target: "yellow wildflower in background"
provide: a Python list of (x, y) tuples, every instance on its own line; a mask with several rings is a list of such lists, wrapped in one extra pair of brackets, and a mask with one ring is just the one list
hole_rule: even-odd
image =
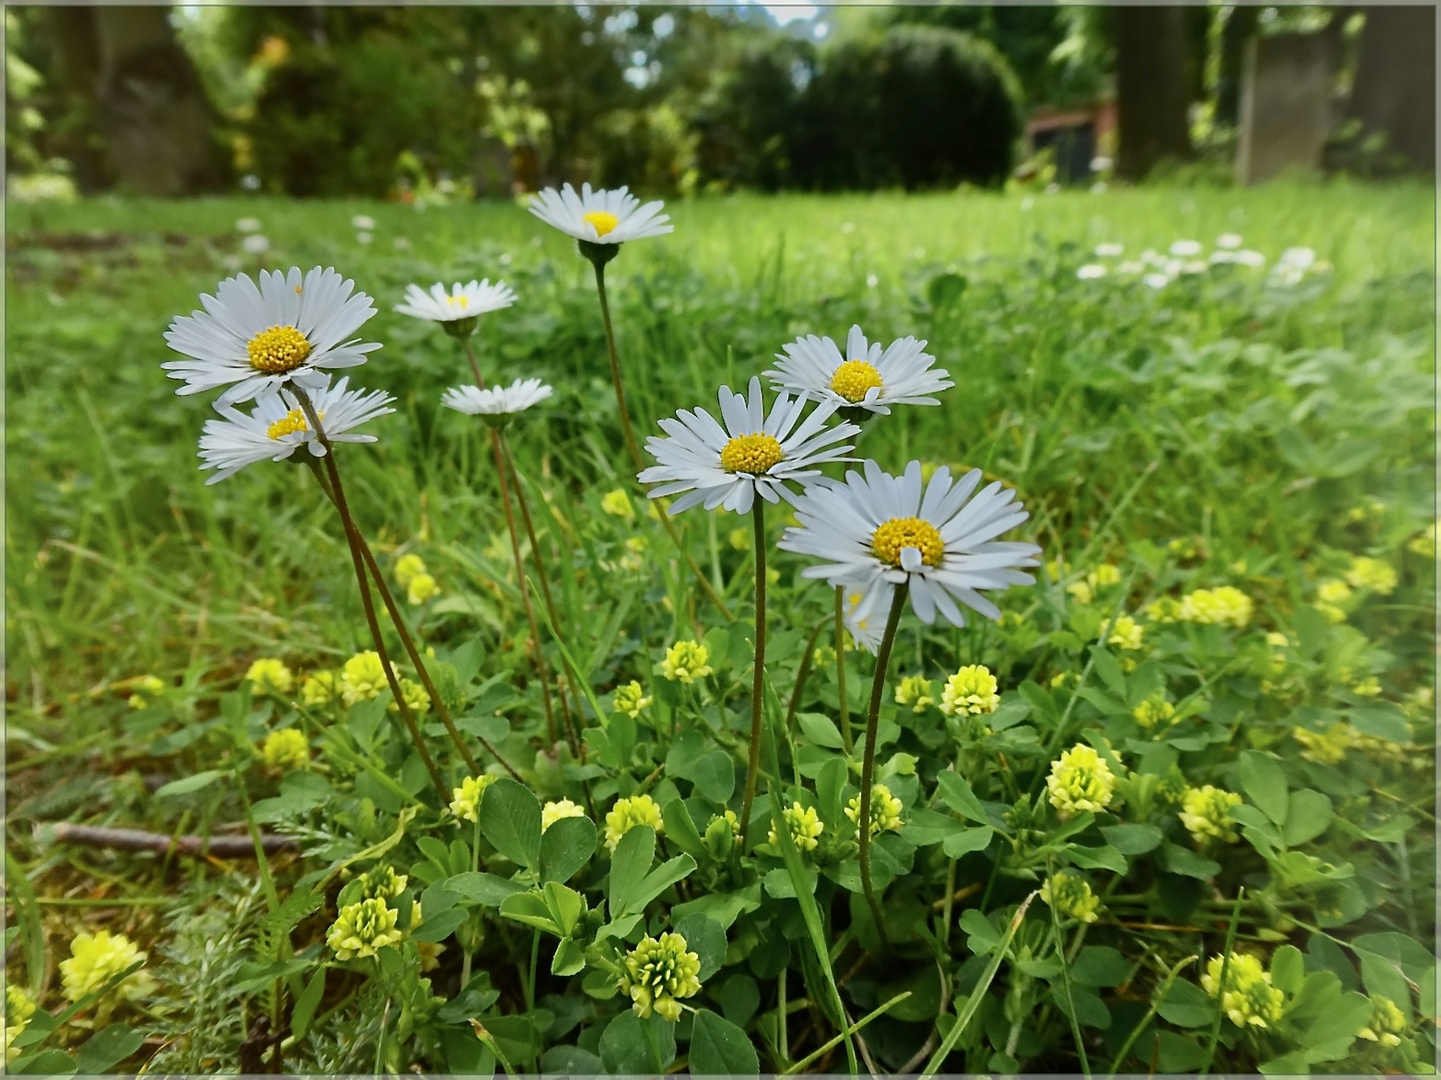
[(709, 655), (707, 646), (693, 641), (682, 641), (676, 643), (667, 650), (662, 666), (662, 673), (667, 680), (689, 683), (713, 674), (713, 670), (708, 664)]
[(568, 799), (562, 799), (557, 801), (550, 801), (544, 804), (541, 818), (543, 834), (552, 825), (561, 819), (584, 817), (584, 811), (580, 806)]
[(247, 671), (245, 678), (253, 687), (256, 692), (272, 691), (281, 695), (288, 694), (293, 686), (293, 673), (279, 658), (261, 658), (254, 661)]
[[(399, 897), (408, 885), (408, 875), (399, 875), (390, 865), (380, 865), (361, 875), (361, 892), (365, 899), (379, 898), (385, 900)], [(411, 917), (416, 924), (420, 921), (417, 913)]]
[(498, 778), (490, 773), (463, 779), (460, 786), (453, 789), (453, 797), (448, 809), (458, 818), (474, 823), (478, 821), (478, 812), (483, 792)]
[(1048, 876), (1040, 891), (1040, 899), (1052, 908), (1061, 918), (1073, 918), (1085, 923), (1097, 922), (1100, 901), (1084, 878), (1060, 870)]
[(1165, 699), (1164, 693), (1159, 691), (1152, 694), (1135, 707), (1132, 714), (1140, 726), (1148, 730), (1159, 722), (1170, 721), (1175, 715), (1175, 706)]
[(1376, 677), (1368, 676), (1353, 684), (1350, 688), (1353, 694), (1363, 697), (1376, 697), (1381, 694), (1382, 689)]
[(1318, 598), (1322, 601), (1328, 603), (1340, 603), (1350, 598), (1353, 593), (1352, 587), (1345, 582), (1337, 579), (1326, 579), (1319, 583), (1316, 590)]
[(1292, 727), (1292, 737), (1303, 747), (1301, 755), (1304, 759), (1321, 764), (1337, 764), (1343, 760), (1350, 743), (1346, 724), (1338, 722), (1327, 728), (1325, 732), (1317, 733), (1300, 726)]
[(266, 768), (281, 770), (303, 769), (309, 764), (310, 758), (309, 742), (304, 732), (297, 728), (286, 728), (269, 733), (262, 746), (261, 757)]
[(323, 670), (312, 673), (305, 678), (301, 687), (301, 703), (308, 707), (326, 707), (340, 698), (341, 694), (340, 678), (335, 671)]
[[(901, 818), (902, 804), (901, 800), (893, 796), (888, 787), (882, 784), (873, 784), (870, 808), (870, 835), (874, 837), (885, 831), (899, 830), (903, 823)], [(850, 798), (844, 813), (859, 829), (860, 795)]]
[(651, 826), (659, 836), (664, 830), (663, 821), (658, 804), (648, 795), (641, 794), (628, 798), (618, 799), (606, 817), (605, 842), (608, 851), (613, 854), (622, 838), (631, 828), (642, 825)]
[(751, 543), (751, 530), (744, 527), (737, 527), (729, 532), (727, 536), (727, 542), (732, 549), (739, 551), (749, 551)]
[(398, 559), (395, 566), (395, 576), (398, 583), (402, 588), (408, 588), (416, 577), (427, 572), (427, 568), (422, 558), (418, 554), (410, 553)]
[(438, 585), (434, 577), (428, 573), (421, 573), (414, 576), (407, 586), (407, 601), (413, 606), (421, 605), (440, 592)]
[(620, 559), (621, 568), (633, 573), (639, 573), (646, 565), (645, 554), (649, 548), (649, 540), (644, 536), (631, 536), (624, 541), (625, 552)]
[(1181, 603), (1172, 597), (1162, 597), (1146, 606), (1145, 613), (1152, 621), (1162, 624), (1174, 623), (1181, 619)]
[(1115, 779), (1108, 765), (1098, 754), (1094, 748), (1086, 744), (1078, 744), (1053, 763), (1047, 782), (1050, 802), (1064, 818), (1079, 812), (1100, 812), (1108, 806), (1113, 796)]
[[(82, 932), (75, 936), (70, 945), (71, 956), (59, 963), (64, 997), (74, 1004), (99, 989), (112, 978), (136, 963), (145, 961), (148, 957), (125, 934), (113, 934), (105, 930)], [(121, 982), (114, 992), (123, 998), (133, 1000), (151, 992), (154, 983), (147, 974), (137, 971)]]
[(702, 986), (699, 979), (700, 961), (698, 954), (687, 950), (687, 942), (681, 934), (664, 932), (658, 939), (647, 935), (623, 960), (623, 972), (618, 981), (619, 990), (631, 999), (633, 1011), (643, 1019), (654, 1013), (673, 1023), (680, 1018), (681, 1010), (678, 999), (694, 996)]
[[(789, 829), (792, 841), (799, 851), (812, 851), (818, 846), (818, 839), (824, 830), (824, 826), (814, 808), (807, 808), (797, 801), (788, 808), (784, 808), (782, 815)], [(768, 843), (778, 846), (779, 838), (773, 823), (768, 832)]]
[(1221, 586), (1214, 589), (1204, 589), (1196, 590), (1182, 598), (1179, 611), (1179, 618), (1184, 621), (1208, 625), (1228, 625), (1243, 629), (1249, 622), (1253, 612), (1253, 604), (1250, 598), (1233, 586)]
[[(412, 713), (416, 715), (421, 715), (428, 712), (431, 704), (429, 694), (421, 684), (406, 678), (400, 678), (398, 682), (403, 700)], [(387, 706), (387, 710), (394, 713), (399, 713), (399, 708), (393, 698)]]
[(1364, 556), (1354, 556), (1345, 576), (1348, 583), (1356, 589), (1367, 588), (1382, 596), (1389, 595), (1395, 588), (1398, 582), (1398, 576), (1396, 570), (1380, 559)]
[(635, 511), (627, 493), (624, 489), (618, 488), (610, 491), (603, 495), (600, 501), (601, 509), (606, 515), (622, 519), (628, 522), (633, 521), (635, 517)]
[(373, 650), (366, 650), (355, 655), (346, 661), (341, 670), (340, 682), (341, 694), (345, 704), (351, 706), (361, 701), (372, 700), (388, 689), (386, 675), (377, 652)]
[[(1260, 960), (1250, 954), (1232, 953), (1228, 965), (1219, 954), (1209, 961), (1206, 973), (1201, 979), (1201, 985), (1208, 995), (1219, 1000), (1224, 1012), (1237, 1027), (1255, 1026), (1263, 1029), (1278, 1021), (1282, 1015), (1283, 993), (1272, 985), (1270, 973), (1263, 970)], [(1225, 986), (1220, 983), (1223, 963), (1225, 967)]]
[(930, 682), (922, 676), (907, 676), (900, 681), (895, 692), (895, 701), (898, 705), (911, 707), (914, 713), (921, 713), (934, 702)]
[(135, 681), (133, 685), (133, 691), (127, 700), (130, 708), (135, 709), (141, 709), (147, 707), (165, 691), (166, 685), (162, 680), (153, 675), (146, 675)]
[(1372, 1011), (1368, 1024), (1357, 1033), (1359, 1037), (1390, 1047), (1399, 1046), (1401, 1035), (1405, 1034), (1409, 1026), (1408, 1017), (1388, 998), (1379, 995), (1371, 999)]
[(390, 908), (383, 897), (375, 897), (345, 906), (327, 933), (327, 944), (341, 961), (375, 956), (380, 949), (398, 944), (404, 935), (397, 929), (398, 910)]
[(1178, 813), (1179, 818), (1198, 845), (1205, 845), (1214, 838), (1229, 843), (1238, 840), (1234, 825), (1229, 818), (1229, 808), (1241, 805), (1242, 799), (1240, 795), (1208, 784), (1197, 788), (1188, 787), (1182, 799), (1182, 808)]
[(1086, 581), (1093, 589), (1112, 586), (1121, 583), (1122, 576), (1118, 568), (1111, 564), (1102, 564), (1086, 575)]
[(5, 991), (4, 1045), (7, 1065), (20, 1054), (18, 1050), (12, 1050), (12, 1043), (26, 1028), (36, 1009), (36, 1005), (23, 988), (13, 983), (7, 983)]
[(1412, 553), (1429, 560), (1434, 560), (1436, 556), (1436, 522), (1432, 521), (1425, 530), (1407, 542), (1406, 549)]
[(1084, 606), (1090, 604), (1094, 598), (1094, 589), (1087, 581), (1079, 581), (1068, 584), (1064, 590), (1080, 605)]
[(998, 683), (988, 668), (982, 665), (968, 665), (962, 667), (948, 679), (943, 689), (940, 710), (944, 715), (980, 715), (994, 712), (999, 704)]
[(616, 688), (612, 696), (613, 708), (615, 712), (624, 713), (632, 718), (637, 718), (641, 711), (652, 704), (653, 698), (649, 696), (644, 696), (642, 685), (637, 681), (632, 681)]
[(1107, 639), (1107, 644), (1116, 646), (1124, 650), (1135, 651), (1143, 648), (1145, 627), (1129, 614), (1120, 614), (1115, 620), (1111, 633)]

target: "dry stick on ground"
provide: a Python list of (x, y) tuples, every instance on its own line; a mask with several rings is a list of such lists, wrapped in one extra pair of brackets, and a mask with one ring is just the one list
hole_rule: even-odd
[[(174, 836), (135, 829), (79, 825), (63, 822), (38, 824), (36, 828), (37, 839), (50, 839), (56, 842), (123, 850), (148, 851), (164, 854), (172, 852), (201, 856), (208, 855), (226, 858), (255, 858), (255, 846), (250, 836)], [(297, 842), (290, 837), (261, 833), (261, 844), (268, 855), (299, 848)]]

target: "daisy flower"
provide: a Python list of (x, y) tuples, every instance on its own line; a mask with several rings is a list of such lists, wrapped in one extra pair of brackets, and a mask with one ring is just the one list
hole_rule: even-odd
[(175, 318), (164, 336), (171, 349), (190, 358), (163, 363), (169, 377), (185, 383), (176, 393), (183, 396), (229, 386), (216, 403), (225, 407), (272, 393), (291, 380), (311, 390), (322, 390), (330, 379), (323, 369), (359, 366), (379, 345), (350, 337), (376, 313), (370, 298), (332, 268), (315, 267), (304, 275), (294, 266), (287, 273), (261, 270), (258, 285), (245, 273), (221, 282), (214, 296), (201, 295), (203, 310)]
[(982, 473), (975, 469), (954, 483), (947, 467), (939, 468), (923, 488), (920, 463), (912, 460), (901, 477), (892, 477), (868, 459), (863, 472), (849, 471), (845, 482), (813, 486), (797, 504), (795, 515), (801, 526), (788, 528), (777, 546), (824, 560), (822, 564), (804, 569), (801, 576), (857, 587), (866, 594), (853, 617), (866, 619), (889, 592), (880, 584), (906, 585), (917, 616), (929, 625), (938, 611), (955, 626), (965, 626), (957, 601), (992, 619), (1000, 619), (1000, 610), (980, 591), (1030, 583), (1035, 579), (1015, 568), (1037, 565), (1038, 547), (1029, 543), (998, 541), (994, 538), (1025, 521), (1029, 515), (1014, 501), (1015, 493), (995, 482), (976, 494)]
[(773, 381), (774, 388), (840, 407), (854, 406), (874, 414), (888, 415), (892, 404), (938, 405), (937, 399), (925, 396), (954, 386), (945, 370), (931, 368), (936, 359), (923, 351), (926, 342), (910, 336), (897, 340), (883, 350), (879, 342), (869, 344), (859, 325), (850, 328), (844, 357), (832, 339), (810, 335), (782, 346), (785, 355), (777, 354), (778, 368), (762, 373)]
[(554, 389), (537, 378), (517, 379), (511, 386), (480, 389), (472, 385), (449, 388), (442, 396), (441, 405), (463, 413), (485, 417), (488, 423), (501, 424), (509, 418), (552, 396)]
[(407, 286), (405, 302), (395, 307), (396, 312), (424, 320), (448, 324), (474, 319), (481, 315), (510, 306), (516, 301), (516, 294), (500, 280), (493, 285), (486, 279), (479, 282), (473, 280), (466, 284), (456, 283), (448, 294), (442, 282), (432, 285), (427, 293), (414, 283)]
[(664, 202), (654, 201), (643, 204), (624, 187), (613, 190), (593, 190), (587, 182), (579, 193), (568, 183), (558, 193), (553, 187), (541, 191), (529, 206), (530, 212), (547, 223), (580, 241), (611, 245), (617, 245), (629, 240), (661, 235), (673, 231), (668, 215), (660, 214)]
[[(199, 456), (205, 461), (200, 468), (220, 470), (205, 482), (212, 485), (235, 474), (242, 468), (257, 461), (287, 459), (302, 445), (315, 457), (325, 456), (326, 450), (311, 428), (296, 396), (287, 389), (260, 399), (249, 415), (231, 406), (215, 404), (222, 418), (207, 421), (199, 444)], [(383, 391), (348, 390), (348, 377), (342, 377), (333, 387), (327, 386), (311, 394), (311, 401), (329, 442), (376, 442), (376, 436), (350, 433), (355, 427), (396, 410), (386, 406), (395, 399)]]
[(859, 427), (846, 421), (832, 428), (824, 427), (838, 406), (823, 401), (797, 426), (808, 401), (781, 393), (766, 417), (759, 378), (752, 377), (745, 397), (722, 385), (718, 397), (724, 427), (703, 409), (685, 410), (658, 423), (669, 437), (648, 437), (646, 447), (659, 463), (638, 473), (641, 483), (660, 485), (648, 492), (651, 499), (686, 493), (669, 508), (672, 515), (699, 504), (710, 510), (720, 506), (743, 515), (751, 510), (755, 494), (774, 504), (781, 497), (795, 501), (786, 481), (804, 484), (820, 474), (816, 465), (845, 458), (852, 445), (834, 445), (859, 433)]

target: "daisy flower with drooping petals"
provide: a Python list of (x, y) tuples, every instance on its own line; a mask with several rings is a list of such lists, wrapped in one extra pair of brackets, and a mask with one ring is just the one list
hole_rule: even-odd
[[(260, 399), (249, 415), (231, 406), (215, 405), (223, 419), (207, 421), (199, 443), (199, 455), (204, 461), (200, 468), (220, 470), (205, 482), (210, 485), (232, 476), (245, 466), (268, 459), (278, 461), (288, 458), (303, 445), (313, 457), (323, 457), (327, 451), (310, 426), (297, 397), (287, 389)], [(373, 419), (396, 411), (388, 406), (394, 399), (384, 391), (348, 390), (348, 377), (343, 377), (334, 384), (310, 393), (312, 403), (328, 441), (352, 443), (376, 442), (374, 435), (352, 433), (353, 429)]]
[(552, 226), (580, 241), (612, 245), (617, 245), (629, 240), (662, 235), (674, 231), (667, 215), (660, 213), (664, 204), (658, 200), (643, 204), (624, 187), (612, 190), (603, 189), (595, 190), (586, 182), (578, 192), (567, 182), (559, 192), (550, 187), (537, 194), (529, 207), (531, 213)]
[(553, 388), (537, 377), (523, 380), (518, 379), (508, 387), (499, 386), (482, 390), (472, 385), (449, 388), (442, 396), (441, 402), (444, 406), (463, 413), (482, 416), (489, 424), (501, 425), (511, 417), (552, 396)]
[(427, 292), (414, 283), (407, 286), (405, 302), (396, 306), (394, 311), (420, 319), (441, 323), (452, 323), (472, 318), (513, 305), (518, 297), (504, 282), (498, 281), (493, 285), (486, 279), (478, 282), (473, 280), (465, 284), (455, 283), (448, 294), (443, 283), (435, 283)]
[(672, 516), (699, 504), (709, 511), (717, 507), (743, 514), (749, 512), (757, 492), (768, 502), (795, 501), (787, 482), (803, 484), (820, 475), (819, 464), (842, 459), (853, 447), (849, 444), (835, 446), (861, 430), (847, 421), (829, 429), (825, 426), (838, 406), (823, 401), (797, 426), (808, 400), (781, 393), (766, 416), (759, 377), (751, 378), (747, 395), (736, 394), (723, 385), (717, 394), (724, 427), (704, 409), (680, 410), (676, 417), (658, 421), (668, 437), (649, 436), (645, 447), (659, 463), (638, 473), (641, 483), (658, 485), (648, 492), (651, 499), (683, 494), (669, 509)]
[(287, 272), (261, 271), (258, 285), (245, 273), (221, 282), (214, 295), (201, 295), (203, 309), (175, 318), (164, 336), (171, 349), (190, 358), (161, 364), (170, 377), (186, 383), (176, 393), (183, 396), (228, 386), (216, 404), (231, 405), (271, 394), (291, 381), (311, 390), (321, 390), (331, 378), (323, 369), (353, 367), (365, 363), (366, 354), (382, 346), (350, 337), (376, 313), (369, 295), (354, 291), (354, 283), (331, 268), (316, 267), (304, 274), (295, 266)]
[(782, 346), (784, 354), (776, 354), (779, 366), (762, 374), (771, 379), (774, 388), (822, 402), (833, 402), (841, 407), (853, 406), (875, 414), (888, 415), (892, 404), (939, 405), (935, 398), (926, 396), (954, 386), (945, 369), (932, 369), (936, 359), (923, 351), (926, 342), (910, 336), (899, 339), (883, 349), (879, 342), (869, 343), (857, 324), (850, 329), (844, 356), (831, 338), (810, 335)]
[(902, 477), (889, 476), (874, 461), (866, 460), (863, 472), (849, 471), (844, 483), (812, 486), (798, 502), (794, 513), (801, 526), (788, 528), (777, 545), (783, 549), (817, 557), (823, 564), (804, 568), (802, 576), (860, 588), (866, 595), (860, 607), (882, 603), (890, 591), (878, 585), (907, 585), (912, 606), (922, 622), (933, 623), (938, 612), (956, 627), (966, 625), (958, 602), (996, 621), (1002, 614), (981, 590), (1002, 590), (1013, 584), (1031, 584), (1034, 578), (1016, 568), (1038, 565), (1039, 548), (1031, 543), (999, 541), (995, 538), (1025, 521), (1029, 516), (1015, 500), (1015, 492), (995, 482), (976, 493), (982, 473), (975, 469), (954, 483), (947, 467), (938, 468), (927, 485), (922, 485), (920, 461), (911, 461)]

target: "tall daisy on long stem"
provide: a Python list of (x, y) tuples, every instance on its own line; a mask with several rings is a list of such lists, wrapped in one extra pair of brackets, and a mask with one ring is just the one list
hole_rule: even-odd
[[(626, 241), (668, 234), (673, 231), (668, 215), (661, 213), (664, 203), (658, 200), (643, 204), (624, 187), (614, 190), (593, 190), (587, 182), (578, 194), (569, 183), (559, 191), (549, 187), (538, 194), (530, 207), (530, 213), (577, 240), (578, 252), (592, 263), (605, 331), (608, 358), (624, 439), (637, 472), (646, 467), (632, 429), (624, 390), (604, 276), (605, 266), (619, 254), (620, 245)], [(703, 592), (728, 621), (731, 617), (728, 607), (685, 547), (673, 523), (663, 514), (660, 521), (687, 563)]]
[(764, 504), (796, 499), (788, 484), (806, 485), (820, 476), (820, 464), (844, 459), (852, 447), (844, 442), (860, 430), (849, 422), (826, 428), (837, 406), (822, 403), (801, 421), (807, 402), (782, 393), (766, 415), (759, 378), (752, 378), (745, 397), (722, 385), (718, 397), (723, 426), (703, 409), (681, 410), (676, 417), (659, 421), (667, 437), (649, 437), (646, 448), (659, 463), (638, 473), (640, 482), (655, 485), (649, 493), (651, 499), (679, 495), (669, 512), (675, 514), (700, 504), (708, 510), (720, 508), (753, 515), (755, 564), (755, 654), (752, 699), (752, 719), (746, 787), (740, 820), (743, 831), (748, 825), (758, 780), (764, 683), (766, 586)]
[[(906, 597), (922, 622), (932, 623), (938, 613), (955, 626), (965, 625), (958, 603), (995, 620), (1001, 611), (981, 593), (1035, 580), (1017, 568), (1037, 565), (1040, 549), (1031, 543), (999, 541), (995, 538), (1025, 521), (1029, 516), (1015, 500), (1015, 493), (995, 482), (976, 494), (982, 473), (975, 469), (953, 484), (948, 468), (938, 469), (927, 485), (922, 485), (920, 463), (912, 460), (901, 477), (890, 476), (868, 459), (861, 472), (849, 471), (844, 483), (812, 487), (797, 503), (795, 514), (800, 526), (788, 529), (777, 546), (821, 559), (821, 564), (804, 569), (801, 575), (857, 588), (863, 597), (853, 618), (865, 620), (884, 602), (889, 608), (877, 651), (877, 661), (868, 710), (858, 820), (869, 823), (874, 782), (876, 730), (887, 665)], [(860, 828), (858, 840), (862, 885), (878, 929), (884, 934), (884, 921), (870, 873), (870, 829)]]

